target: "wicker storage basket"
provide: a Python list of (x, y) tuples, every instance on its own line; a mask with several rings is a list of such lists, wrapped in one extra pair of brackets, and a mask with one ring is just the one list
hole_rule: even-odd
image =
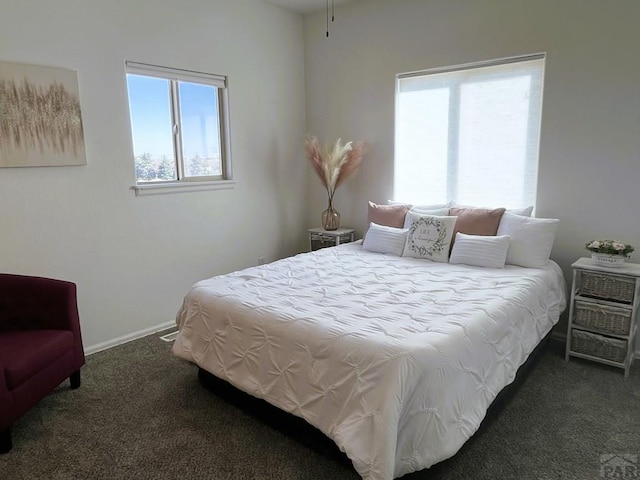
[(626, 335), (630, 332), (631, 322), (632, 310), (624, 308), (602, 305), (586, 301), (576, 300), (575, 305), (574, 322), (577, 324), (602, 331), (606, 333), (611, 333), (621, 335)]
[(588, 296), (618, 301), (631, 304), (633, 301), (635, 286), (635, 279), (627, 277), (583, 271), (581, 274), (581, 285), (578, 293), (584, 296)]
[(574, 329), (572, 329), (571, 336), (571, 351), (589, 355), (609, 360), (614, 362), (623, 363), (625, 359), (627, 351), (627, 341), (607, 337), (596, 334)]
[[(327, 235), (320, 233), (311, 233), (311, 247), (312, 251), (314, 251), (322, 248), (334, 246), (338, 243), (340, 244), (347, 243), (351, 241), (351, 233), (346, 233), (338, 235)], [(339, 243), (337, 241), (339, 237)]]

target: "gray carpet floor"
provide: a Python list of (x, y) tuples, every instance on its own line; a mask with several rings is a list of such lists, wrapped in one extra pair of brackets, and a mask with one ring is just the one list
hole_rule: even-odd
[[(14, 449), (0, 458), (0, 476), (2, 480), (113, 479), (272, 479), (355, 480), (359, 478), (350, 465), (306, 447), (298, 441), (275, 430), (199, 385), (196, 367), (171, 356), (170, 345), (153, 335), (88, 357), (82, 372), (82, 387), (72, 392), (66, 382), (15, 424), (13, 430)], [(471, 479), (600, 479), (601, 456), (607, 454), (640, 455), (640, 365), (634, 365), (628, 378), (624, 378), (622, 370), (580, 360), (564, 361), (562, 344), (551, 342), (536, 366), (511, 400), (492, 421), (450, 460), (418, 475), (412, 474), (404, 478)]]

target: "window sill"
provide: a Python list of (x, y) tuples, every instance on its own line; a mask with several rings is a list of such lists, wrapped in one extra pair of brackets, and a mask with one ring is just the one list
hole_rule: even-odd
[(173, 182), (137, 185), (132, 187), (135, 192), (136, 196), (140, 196), (155, 195), (177, 193), (201, 191), (211, 190), (232, 189), (235, 185), (235, 181), (231, 180), (216, 180), (212, 181), (190, 182)]

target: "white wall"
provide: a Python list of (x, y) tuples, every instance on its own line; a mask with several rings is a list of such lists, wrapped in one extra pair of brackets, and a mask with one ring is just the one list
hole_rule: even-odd
[[(304, 137), (304, 83), (303, 22), (300, 16), (274, 6), (248, 0), (137, 0), (133, 1), (83, 0), (4, 0), (0, 15), (0, 60), (61, 67), (77, 70), (88, 165), (76, 167), (22, 168), (0, 169), (0, 271), (62, 278), (77, 282), (85, 348), (91, 350), (128, 335), (172, 320), (189, 286), (203, 278), (256, 264), (259, 255), (270, 261), (305, 249), (307, 171), (301, 142)], [(137, 197), (132, 190), (134, 175), (124, 64), (126, 60), (228, 75), (230, 103), (231, 143), (236, 189)]]
[[(4, 0), (0, 17), (0, 60), (64, 67), (78, 71), (88, 165), (79, 167), (0, 169), (0, 271), (65, 278), (77, 282), (85, 345), (89, 348), (172, 320), (188, 287), (199, 279), (255, 264), (260, 255), (272, 260), (306, 248), (305, 226), (318, 226), (320, 213), (326, 206), (326, 196), (305, 163), (302, 142), (306, 131), (324, 138), (362, 139), (370, 145), (362, 170), (339, 189), (335, 198), (345, 224), (364, 228), (367, 200), (382, 202), (392, 196), (394, 81), (395, 73), (543, 51), (547, 56), (537, 213), (562, 219), (552, 257), (570, 274), (569, 264), (586, 253), (581, 246), (591, 238), (616, 237), (640, 247), (640, 217), (636, 212), (640, 179), (640, 57), (635, 53), (640, 37), (636, 24), (640, 9), (638, 0), (360, 0), (338, 6), (329, 40), (324, 35), (324, 12), (309, 16), (302, 18), (277, 7), (249, 0), (138, 0), (134, 1)], [(131, 190), (134, 178), (123, 61), (130, 60), (229, 75), (235, 189), (136, 198)]]
[[(547, 52), (536, 216), (560, 218), (561, 222), (552, 256), (563, 268), (570, 282), (572, 261), (589, 253), (582, 248), (589, 239), (613, 237), (640, 247), (640, 55), (636, 52), (640, 41), (640, 2), (634, 0), (360, 0), (338, 7), (328, 40), (325, 36), (324, 12), (305, 17), (305, 57), (307, 68), (307, 131), (327, 139), (365, 140), (369, 145), (369, 153), (358, 176), (351, 179), (336, 193), (336, 208), (343, 214), (343, 224), (357, 227), (361, 232), (366, 222), (366, 200), (384, 202), (393, 196), (394, 76), (398, 73), (539, 52)], [(327, 197), (310, 171), (312, 197), (307, 216), (307, 225), (317, 225)], [(565, 332), (565, 324), (558, 331)]]

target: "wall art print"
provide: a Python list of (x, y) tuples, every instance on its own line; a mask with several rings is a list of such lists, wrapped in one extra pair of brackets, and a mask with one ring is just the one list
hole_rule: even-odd
[(45, 166), (86, 165), (86, 158), (77, 77), (76, 71), (58, 68), (7, 62), (0, 62), (0, 167), (22, 167)]

